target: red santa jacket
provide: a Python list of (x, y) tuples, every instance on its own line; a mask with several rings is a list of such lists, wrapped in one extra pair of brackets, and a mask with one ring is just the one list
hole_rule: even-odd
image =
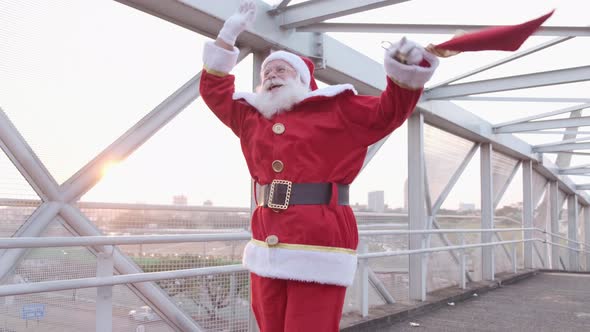
[[(219, 60), (220, 49), (210, 43), (205, 49), (205, 69), (202, 74), (200, 84), (201, 96), (215, 115), (239, 137), (242, 150), (252, 177), (258, 184), (265, 185), (276, 179), (288, 180), (294, 183), (319, 183), (350, 184), (360, 171), (369, 146), (389, 134), (403, 123), (413, 111), (422, 91), (403, 88), (387, 78), (387, 87), (380, 96), (359, 96), (350, 84), (332, 86), (310, 92), (307, 98), (297, 104), (289, 111), (280, 113), (268, 119), (255, 109), (253, 94), (234, 92), (234, 76), (225, 74), (207, 65)], [(278, 212), (269, 208), (259, 207), (254, 211), (251, 223), (252, 239), (245, 248), (243, 262), (250, 271), (260, 276), (349, 286), (353, 281), (357, 263), (356, 256), (358, 237), (355, 216), (349, 206), (340, 205), (333, 199), (328, 205), (294, 205)], [(281, 161), (284, 167), (279, 171), (271, 165), (276, 161)], [(273, 131), (274, 124), (283, 124), (284, 131)], [(267, 241), (273, 234), (278, 240), (278, 244)]]

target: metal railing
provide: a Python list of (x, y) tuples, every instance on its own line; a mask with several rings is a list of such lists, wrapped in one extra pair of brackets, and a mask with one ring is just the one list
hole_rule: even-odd
[[(239, 264), (166, 271), (118, 275), (113, 275), (112, 255), (115, 245), (223, 241), (237, 241), (248, 240), (252, 235), (248, 232), (184, 235), (103, 236), (63, 237), (44, 237), (0, 238), (0, 249), (63, 247), (85, 246), (98, 248), (100, 260), (106, 260), (108, 264), (97, 264), (97, 277), (49, 281), (21, 284), (0, 285), (0, 297), (73, 289), (98, 287), (97, 289), (119, 285), (217, 274), (242, 272), (246, 269)], [(421, 255), (422, 260), (430, 253), (456, 250), (460, 251), (460, 273), (457, 277), (461, 288), (466, 288), (466, 249), (511, 245), (512, 272), (517, 273), (517, 244), (536, 241), (566, 248), (572, 252), (590, 254), (585, 244), (536, 228), (506, 228), (504, 229), (453, 229), (409, 230), (360, 230), (359, 235), (363, 238), (371, 236), (394, 235), (412, 236), (419, 235), (429, 236), (438, 233), (454, 233), (460, 235), (459, 245), (406, 250), (367, 252), (367, 243), (361, 240), (358, 253), (361, 291), (361, 314), (367, 317), (369, 309), (369, 283), (372, 283), (387, 303), (394, 303), (393, 298), (374, 275), (368, 265), (370, 259), (385, 257), (409, 255)], [(470, 244), (465, 244), (465, 234), (472, 233), (527, 232), (532, 231), (553, 235), (576, 244), (579, 248), (574, 248), (538, 238)], [(96, 296), (96, 320), (111, 320), (107, 315), (112, 315), (112, 304), (108, 297)]]

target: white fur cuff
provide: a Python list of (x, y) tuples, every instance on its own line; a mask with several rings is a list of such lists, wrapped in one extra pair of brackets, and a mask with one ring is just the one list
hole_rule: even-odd
[(270, 248), (257, 245), (251, 241), (246, 246), (244, 250), (243, 263), (251, 272), (264, 277), (322, 283), (347, 287), (351, 285), (354, 279), (357, 263), (357, 256), (354, 254), (335, 252), (278, 248)]
[(203, 54), (203, 63), (205, 68), (211, 70), (224, 73), (229, 73), (233, 68), (236, 65), (239, 53), (239, 51), (235, 46), (232, 52), (214, 44), (215, 43), (210, 41), (205, 43)]
[(432, 76), (439, 63), (438, 57), (426, 51), (422, 53), (424, 58), (430, 65), (430, 67), (423, 67), (416, 65), (406, 65), (399, 62), (386, 54), (384, 62), (385, 71), (395, 82), (412, 89), (419, 89), (423, 88), (425, 84)]

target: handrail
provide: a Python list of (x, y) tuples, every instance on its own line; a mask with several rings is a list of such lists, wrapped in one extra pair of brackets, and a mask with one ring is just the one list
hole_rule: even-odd
[(248, 270), (240, 264), (233, 265), (229, 265), (178, 270), (155, 272), (149, 272), (103, 277), (96, 277), (62, 280), (48, 281), (19, 284), (10, 284), (0, 286), (0, 297), (15, 295), (19, 295), (46, 292), (72, 289), (87, 288), (144, 282), (149, 282), (159, 280), (164, 280), (176, 278), (184, 278), (215, 274), (242, 272)]
[(543, 233), (545, 233), (555, 237), (563, 239), (570, 242), (575, 243), (582, 245), (587, 246), (584, 242), (580, 242), (578, 241), (572, 240), (566, 237), (564, 237), (557, 233), (553, 233), (549, 231), (544, 230), (539, 228), (535, 228), (539, 231)]
[(211, 233), (183, 235), (144, 235), (122, 236), (92, 236), (70, 237), (30, 237), (0, 238), (0, 249), (29, 248), (54, 247), (85, 246), (110, 245), (147, 244), (195, 242), (225, 241), (242, 240), (247, 240), (251, 239), (251, 233), (244, 231), (245, 232), (223, 233)]
[(523, 239), (525, 240), (520, 240), (502, 241), (486, 243), (472, 244), (461, 245), (441, 247), (436, 247), (419, 249), (407, 250), (402, 250), (386, 252), (378, 252), (362, 254), (357, 255), (358, 259), (378, 258), (383, 257), (417, 254), (434, 252), (443, 251), (447, 251), (460, 249), (464, 249), (484, 247), (516, 243), (536, 241), (545, 241), (542, 239)]
[[(146, 244), (196, 242), (247, 240), (251, 239), (251, 233), (246, 231), (241, 232), (219, 233), (188, 234), (180, 235), (141, 235), (119, 236), (91, 236), (69, 237), (12, 237), (8, 238), (4, 237), (0, 238), (0, 249), (30, 248), (53, 247), (84, 246), (113, 245)], [(359, 231), (359, 236), (394, 235), (430, 234), (441, 233), (470, 233), (493, 232), (526, 231), (539, 230), (535, 228), (499, 228), (495, 229), (440, 229), (418, 230), (363, 230)]]

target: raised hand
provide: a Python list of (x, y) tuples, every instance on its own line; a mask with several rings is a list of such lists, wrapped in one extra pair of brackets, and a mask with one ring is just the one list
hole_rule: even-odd
[(424, 52), (427, 52), (423, 47), (416, 43), (410, 40), (406, 39), (406, 37), (402, 37), (402, 39), (396, 43), (392, 43), (390, 47), (386, 51), (388, 56), (392, 57), (397, 61), (404, 64), (412, 65), (416, 65), (420, 64), (424, 57)]
[(245, 30), (248, 26), (252, 24), (255, 18), (256, 12), (256, 5), (254, 1), (250, 0), (241, 0), (239, 10), (227, 19), (224, 24), (217, 37), (221, 39), (226, 43), (233, 46), (239, 34)]

